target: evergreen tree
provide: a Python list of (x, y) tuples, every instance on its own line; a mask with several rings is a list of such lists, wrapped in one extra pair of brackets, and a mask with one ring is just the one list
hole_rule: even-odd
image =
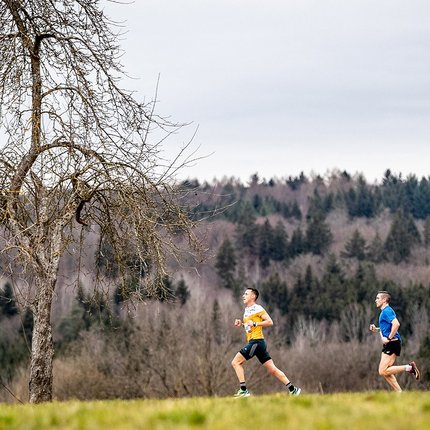
[(282, 281), (278, 273), (276, 273), (271, 275), (268, 280), (262, 283), (261, 289), (262, 297), (269, 307), (273, 309), (278, 308), (282, 314), (286, 314), (288, 310), (288, 288), (286, 282)]
[(325, 319), (329, 321), (338, 320), (343, 309), (346, 303), (354, 303), (355, 296), (351, 288), (348, 288), (348, 284), (335, 255), (331, 254), (328, 260), (325, 272), (321, 280), (320, 291), (316, 299), (315, 306), (315, 317), (320, 320)]
[(237, 226), (236, 231), (237, 243), (237, 247), (243, 251), (255, 256), (258, 254), (258, 246), (257, 242), (258, 230), (258, 226), (255, 221), (256, 219), (253, 208), (248, 201), (246, 202)]
[(259, 194), (255, 194), (252, 201), (252, 205), (256, 213), (261, 214), (263, 213), (263, 200)]
[(403, 184), (404, 196), (404, 200), (401, 209), (405, 214), (411, 214), (415, 217), (414, 212), (419, 216), (416, 217), (421, 217), (421, 207), (416, 207), (421, 204), (420, 199), (419, 183), (417, 177), (414, 175), (410, 175)]
[(413, 220), (410, 216), (405, 216), (399, 211), (394, 218), (384, 246), (386, 252), (389, 259), (395, 263), (407, 260), (410, 255), (412, 247), (416, 244), (421, 242), (418, 230)]
[(430, 214), (430, 181), (426, 178), (422, 178), (418, 185), (415, 189), (412, 196), (412, 207), (411, 212), (414, 218), (421, 219), (426, 219)]
[(185, 305), (188, 300), (190, 296), (190, 291), (183, 278), (181, 278), (176, 287), (175, 294), (175, 296), (181, 305), (181, 306)]
[(382, 201), (385, 207), (388, 207), (392, 213), (394, 213), (405, 206), (405, 190), (403, 185), (403, 181), (400, 174), (396, 176), (389, 169), (385, 172), (382, 184)]
[(273, 254), (272, 248), (274, 240), (274, 231), (267, 218), (263, 225), (259, 228), (258, 233), (258, 255), (261, 267), (266, 268), (270, 265), (270, 260)]
[(326, 214), (323, 199), (320, 195), (318, 189), (319, 188), (315, 188), (313, 194), (313, 196), (308, 198), (309, 204), (309, 206), (306, 218), (309, 220), (316, 217), (325, 218)]
[(379, 204), (379, 200), (376, 195), (367, 184), (363, 176), (359, 175), (358, 182), (356, 188), (351, 188), (345, 195), (345, 201), (349, 216), (352, 217), (364, 217), (371, 218), (375, 216), (377, 212)]
[(8, 318), (12, 317), (18, 313), (12, 287), (8, 281), (4, 286), (3, 290), (0, 293), (0, 314)]
[(302, 184), (307, 183), (308, 181), (307, 177), (305, 176), (303, 172), (301, 172), (299, 176), (300, 177), (294, 177), (289, 176), (286, 182), (292, 190), (298, 190)]
[(302, 218), (302, 213), (298, 204), (297, 201), (294, 201), (291, 207), (289, 216), (298, 220), (299, 222)]
[(233, 246), (227, 237), (223, 242), (219, 250), (216, 258), (215, 267), (216, 271), (218, 275), (222, 281), (222, 285), (226, 288), (233, 289), (234, 285), (234, 277), (237, 265), (237, 261), (234, 247)]
[(86, 314), (82, 303), (76, 300), (72, 306), (70, 313), (61, 320), (58, 328), (59, 338), (56, 342), (58, 347), (60, 351), (64, 349), (67, 345), (78, 338), (80, 333), (88, 329), (90, 325), (89, 323), (90, 319), (86, 318)]
[(284, 225), (282, 221), (278, 221), (275, 227), (273, 234), (273, 241), (271, 249), (272, 251), (271, 258), (275, 261), (282, 261), (286, 259), (288, 255), (288, 236), (285, 230)]
[(309, 207), (307, 215), (307, 220), (318, 217), (325, 218), (329, 212), (333, 209), (334, 197), (332, 192), (323, 197), (319, 193), (318, 188), (315, 188), (313, 195), (313, 197), (309, 198)]
[(33, 328), (34, 322), (33, 318), (33, 314), (30, 308), (26, 307), (24, 311), (22, 318), (22, 324), (19, 330), (19, 332), (23, 337), (28, 345), (30, 347), (32, 339)]
[(292, 258), (294, 258), (299, 255), (305, 252), (306, 248), (306, 244), (304, 236), (300, 227), (297, 227), (293, 232), (290, 243), (288, 249), (288, 255)]
[(311, 265), (307, 265), (304, 278), (300, 275), (299, 275), (291, 293), (291, 297), (289, 311), (290, 317), (294, 320), (298, 315), (310, 316), (314, 316), (315, 310), (315, 303), (318, 299), (319, 295), (319, 283), (317, 278), (313, 276), (313, 273)]
[(317, 255), (323, 255), (329, 248), (333, 240), (333, 236), (328, 225), (324, 221), (322, 217), (317, 217), (309, 221), (307, 226), (306, 235), (306, 249), (307, 251)]
[(428, 216), (425, 220), (424, 224), (423, 239), (424, 244), (426, 248), (429, 248), (430, 244), (430, 216)]
[(357, 268), (356, 272), (354, 276), (351, 280), (352, 284), (356, 297), (356, 303), (368, 303), (374, 300), (375, 292), (382, 289), (378, 287), (379, 282), (376, 275), (375, 268), (372, 264), (360, 263)]
[(377, 232), (374, 237), (368, 248), (367, 257), (369, 260), (375, 263), (378, 263), (384, 260), (385, 254), (384, 244), (378, 232)]
[(366, 241), (357, 229), (356, 229), (353, 234), (349, 241), (345, 245), (345, 250), (340, 254), (344, 257), (349, 258), (356, 258), (360, 261), (364, 260), (366, 256)]

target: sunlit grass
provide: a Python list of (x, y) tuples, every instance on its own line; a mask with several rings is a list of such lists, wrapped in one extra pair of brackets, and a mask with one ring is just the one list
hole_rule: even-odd
[(400, 394), (388, 392), (372, 392), (368, 393), (347, 393), (328, 395), (304, 395), (293, 399), (285, 394), (266, 396), (254, 396), (242, 399), (224, 398), (203, 398), (155, 400), (81, 402), (75, 401), (35, 405), (0, 405), (0, 430), (33, 430), (70, 429), (75, 430), (176, 429), (215, 429), (224, 430), (252, 428), (265, 430), (288, 429), (304, 430), (309, 429), (327, 430), (331, 429), (354, 430), (376, 429), (381, 430), (417, 430), (430, 428), (430, 395), (425, 392), (407, 392)]

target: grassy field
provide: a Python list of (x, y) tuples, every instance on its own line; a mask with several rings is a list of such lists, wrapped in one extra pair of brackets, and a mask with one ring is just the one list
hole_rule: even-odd
[(430, 394), (423, 392), (407, 392), (400, 394), (388, 392), (373, 392), (369, 393), (350, 393), (327, 395), (304, 395), (295, 399), (283, 394), (264, 396), (255, 396), (243, 399), (223, 398), (193, 398), (189, 399), (82, 402), (76, 401), (36, 405), (0, 405), (0, 430), (40, 430), (63, 429), (79, 430), (172, 429), (207, 429), (226, 430), (261, 429), (265, 430), (288, 429), (303, 430), (310, 429), (327, 430), (331, 429), (354, 430), (409, 430), (430, 429)]

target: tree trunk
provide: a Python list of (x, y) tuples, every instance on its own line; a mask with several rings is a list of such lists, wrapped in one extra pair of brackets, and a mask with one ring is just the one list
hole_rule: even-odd
[(29, 399), (31, 403), (47, 402), (52, 400), (53, 382), (53, 359), (54, 351), (52, 335), (51, 316), (51, 308), (52, 300), (56, 279), (45, 279), (39, 279), (38, 297), (35, 305), (33, 334), (32, 341), (31, 362), (29, 386)]

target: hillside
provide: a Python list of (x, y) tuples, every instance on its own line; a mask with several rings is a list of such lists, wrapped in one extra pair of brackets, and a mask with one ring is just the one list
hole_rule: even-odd
[[(97, 232), (89, 231), (81, 254), (72, 250), (63, 258), (59, 287), (53, 311), (57, 352), (56, 359), (55, 398), (62, 400), (72, 397), (79, 399), (227, 395), (236, 389), (230, 359), (243, 343), (242, 334), (232, 328), (231, 321), (241, 314), (240, 294), (248, 285), (260, 289), (262, 303), (274, 317), (275, 326), (267, 332), (277, 362), (308, 392), (329, 392), (386, 388), (376, 375), (375, 366), (380, 352), (378, 341), (368, 333), (368, 325), (378, 318), (373, 299), (378, 290), (389, 290), (393, 295), (393, 304), (401, 320), (405, 360), (418, 359), (425, 379), (415, 386), (408, 377), (400, 380), (406, 388), (427, 389), (430, 383), (430, 293), (430, 184), (428, 178), (402, 177), (387, 171), (380, 184), (368, 184), (362, 176), (353, 177), (345, 172), (336, 172), (325, 178), (300, 176), (296, 178), (261, 180), (255, 174), (247, 185), (233, 179), (201, 184), (189, 180), (181, 184), (185, 196), (183, 202), (198, 223), (199, 234), (207, 250), (204, 261), (197, 263), (187, 256), (180, 262), (168, 261), (171, 274), (165, 281), (165, 290), (136, 304), (129, 299), (140, 292), (134, 269), (130, 268), (130, 282), (125, 291), (118, 288), (114, 274), (115, 267), (108, 246), (97, 256)], [(13, 290), (4, 288), (1, 311), (0, 358), (4, 378), (21, 398), (26, 398), (26, 363), (31, 335), (31, 317), (26, 310), (14, 308)], [(279, 390), (276, 384), (266, 385), (267, 377), (254, 369), (258, 376), (251, 387), (262, 394)], [(95, 274), (89, 270), (92, 261), (98, 261), (99, 272)], [(4, 391), (1, 395), (5, 401), (14, 400)], [(335, 366), (338, 378), (333, 379), (331, 370)], [(346, 345), (351, 353), (347, 358), (343, 353)], [(303, 362), (313, 371), (303, 372)], [(353, 364), (357, 373), (348, 371)]]

